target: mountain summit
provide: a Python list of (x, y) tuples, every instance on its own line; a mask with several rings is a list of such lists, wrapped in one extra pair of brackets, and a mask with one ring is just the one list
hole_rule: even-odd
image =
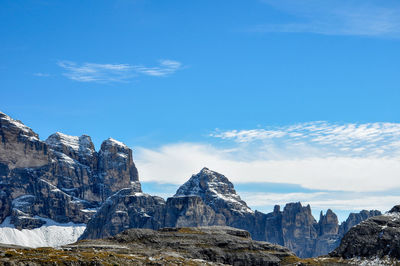
[(236, 192), (232, 183), (223, 175), (204, 167), (198, 174), (194, 175), (178, 189), (174, 197), (195, 196), (201, 197), (204, 202), (215, 210), (222, 208), (227, 208), (231, 210), (243, 213), (254, 213), (240, 197)]
[(42, 141), (34, 131), (22, 123), (0, 112), (0, 224), (9, 216), (10, 224), (19, 229), (32, 229), (40, 227), (47, 222), (43, 219), (49, 219), (58, 223), (87, 223), (94, 214), (99, 206), (111, 195), (123, 188), (131, 187), (135, 192), (142, 192), (138, 180), (138, 173), (132, 158), (132, 152), (126, 145), (110, 138), (104, 142), (97, 153), (90, 137), (85, 134), (79, 137), (66, 135), (58, 132), (49, 136), (46, 141)]

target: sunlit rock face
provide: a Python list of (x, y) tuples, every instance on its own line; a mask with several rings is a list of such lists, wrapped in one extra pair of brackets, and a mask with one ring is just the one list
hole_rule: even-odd
[(20, 229), (40, 227), (43, 223), (38, 217), (48, 218), (60, 223), (74, 222), (79, 223), (87, 223), (101, 205), (109, 196), (123, 188), (131, 188), (137, 192), (141, 192), (137, 170), (133, 161), (132, 152), (127, 146), (115, 140), (111, 139), (104, 141), (99, 152), (97, 153), (89, 135), (71, 136), (58, 132), (49, 136), (46, 141), (41, 141), (38, 135), (33, 130), (3, 113), (0, 114), (0, 222), (10, 215), (10, 222)]

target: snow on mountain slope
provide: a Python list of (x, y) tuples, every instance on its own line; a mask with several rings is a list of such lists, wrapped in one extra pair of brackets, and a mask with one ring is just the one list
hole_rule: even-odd
[(240, 197), (236, 192), (232, 183), (223, 175), (204, 167), (198, 174), (194, 175), (178, 189), (174, 197), (191, 196), (200, 196), (206, 203), (214, 208), (227, 207), (232, 210), (243, 213), (254, 213)]
[(59, 151), (63, 151), (63, 146), (70, 150), (70, 151), (74, 153), (83, 155), (90, 156), (95, 152), (93, 144), (90, 137), (86, 135), (79, 136), (72, 136), (57, 132), (57, 133), (50, 135), (45, 142), (52, 148)]
[(14, 225), (10, 224), (10, 217), (7, 217), (1, 225), (0, 223), (0, 243), (5, 244), (11, 244), (35, 248), (40, 247), (55, 247), (76, 242), (78, 238), (86, 228), (86, 224), (75, 224), (71, 222), (65, 224), (57, 223), (50, 219), (42, 218), (37, 216), (34, 218), (38, 218), (46, 222), (43, 226), (31, 230), (25, 229), (19, 230), (14, 227)]

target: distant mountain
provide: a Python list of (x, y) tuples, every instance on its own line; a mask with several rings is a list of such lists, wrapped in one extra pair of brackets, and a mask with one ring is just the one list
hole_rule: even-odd
[(253, 239), (266, 241), (288, 247), (300, 257), (312, 257), (327, 254), (338, 246), (343, 235), (351, 226), (369, 217), (382, 214), (378, 211), (363, 211), (359, 213), (352, 213), (346, 221), (340, 225), (336, 215), (329, 209), (325, 215), (321, 213), (319, 222), (316, 222), (312, 215), (310, 206), (303, 207), (300, 203), (288, 203), (281, 212), (279, 206), (275, 206), (274, 212), (266, 214), (256, 211), (252, 211), (236, 192), (233, 185), (225, 176), (207, 168), (203, 168), (199, 173), (194, 175), (178, 189), (175, 195), (165, 201), (161, 198), (142, 193), (133, 192), (129, 189), (123, 190), (109, 198), (103, 205), (98, 212), (90, 221), (81, 239), (92, 239), (110, 237), (128, 228), (142, 228), (157, 229), (165, 227), (184, 227), (211, 226), (215, 225), (236, 227), (250, 232)]
[[(90, 137), (85, 135), (79, 137), (56, 133), (52, 135), (45, 141), (40, 140), (38, 135), (19, 121), (13, 119), (0, 112), (0, 224), (0, 232), (7, 232), (5, 239), (0, 233), (0, 242), (19, 241), (9, 235), (19, 235), (19, 239), (24, 239), (26, 235), (21, 234), (39, 235), (50, 230), (47, 226), (68, 224), (75, 237), (59, 236), (57, 243), (73, 242), (87, 223), (86, 228), (80, 239), (92, 239), (113, 236), (129, 228), (142, 228), (157, 229), (168, 227), (229, 226), (249, 231), (253, 239), (267, 241), (288, 247), (301, 257), (309, 257), (326, 254), (338, 246), (341, 238), (351, 227), (372, 216), (381, 214), (377, 211), (363, 211), (357, 214), (351, 214), (345, 223), (339, 224), (336, 215), (329, 209), (325, 215), (322, 212), (318, 223), (312, 215), (310, 206), (305, 207), (298, 203), (288, 203), (281, 212), (280, 206), (275, 206), (274, 211), (267, 214), (251, 210), (236, 192), (232, 183), (223, 175), (206, 168), (194, 175), (178, 189), (174, 196), (166, 200), (142, 192), (137, 171), (132, 156), (132, 150), (119, 141), (109, 138), (102, 143), (100, 150), (96, 151)], [(52, 245), (53, 241), (37, 241), (38, 245)], [(56, 233), (50, 233), (43, 238), (48, 239)], [(14, 243), (34, 246), (31, 243)], [(22, 229), (30, 230), (15, 232)]]

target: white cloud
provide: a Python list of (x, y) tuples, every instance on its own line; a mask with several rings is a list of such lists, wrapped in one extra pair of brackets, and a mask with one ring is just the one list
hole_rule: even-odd
[(274, 193), (246, 192), (241, 194), (241, 198), (250, 206), (254, 206), (256, 210), (257, 207), (278, 205), (283, 206), (289, 202), (296, 202), (300, 201), (304, 205), (310, 204), (313, 209), (325, 210), (330, 208), (330, 209), (346, 211), (375, 210), (387, 211), (400, 202), (400, 195), (368, 195), (368, 193), (358, 193), (355, 195), (344, 195), (340, 192), (324, 192), (302, 193)]
[(156, 150), (151, 150), (142, 148), (138, 150), (136, 162), (141, 173), (141, 180), (180, 184), (187, 180), (192, 174), (205, 166), (224, 174), (234, 183), (259, 182), (268, 182), (298, 184), (306, 188), (326, 190), (357, 191), (377, 191), (400, 187), (400, 158), (362, 158), (340, 157), (289, 159), (270, 160), (261, 158), (249, 161), (234, 159), (234, 154), (211, 146), (197, 144), (185, 143), (164, 146)]
[(293, 15), (293, 20), (289, 22), (276, 24), (270, 23), (256, 26), (252, 30), (263, 32), (307, 32), (328, 35), (346, 35), (400, 37), (400, 4), (396, 1), (362, 0), (327, 0), (323, 1), (313, 0), (281, 0), (279, 1), (267, 0), (262, 1), (282, 11)]
[(400, 187), (400, 124), (392, 123), (343, 124), (323, 122), (310, 122), (282, 127), (273, 127), (262, 129), (217, 131), (211, 134), (213, 144), (189, 143), (176, 143), (165, 145), (155, 149), (138, 148), (135, 156), (141, 180), (181, 185), (192, 175), (205, 166), (226, 175), (234, 184), (259, 183), (269, 182), (274, 183), (300, 185), (300, 192), (311, 190), (312, 193), (263, 193), (253, 192), (240, 195), (253, 207), (280, 204), (296, 201), (311, 205), (315, 209), (353, 210), (372, 209), (387, 210), (400, 202), (400, 193), (393, 192)]
[[(267, 143), (275, 142), (287, 147), (281, 149), (287, 149), (291, 146), (305, 145), (309, 151), (313, 147), (319, 151), (323, 150), (326, 156), (341, 156), (346, 155), (366, 157), (371, 156), (400, 156), (400, 123), (351, 123), (343, 124), (318, 121), (320, 122), (311, 122), (283, 127), (277, 127), (265, 129), (239, 130), (217, 131), (211, 134), (212, 137), (228, 140), (232, 140), (238, 143), (264, 143), (263, 147), (265, 148)], [(317, 154), (316, 155), (323, 156), (323, 154)], [(305, 155), (301, 152), (300, 155)]]
[(134, 77), (140, 75), (158, 76), (158, 77), (171, 75), (181, 68), (182, 64), (179, 62), (171, 60), (161, 60), (159, 67), (148, 67), (136, 65), (124, 64), (106, 64), (88, 63), (78, 64), (74, 62), (66, 61), (58, 62), (58, 65), (67, 71), (63, 75), (75, 81), (84, 82), (125, 82)]

